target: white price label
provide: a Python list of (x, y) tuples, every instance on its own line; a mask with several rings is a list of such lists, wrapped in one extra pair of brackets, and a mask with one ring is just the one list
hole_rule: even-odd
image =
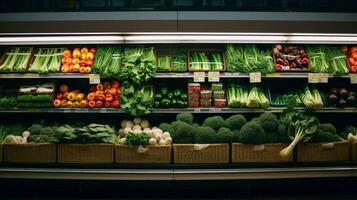
[(357, 84), (357, 74), (351, 74), (349, 75), (350, 77), (351, 84)]
[(208, 72), (208, 82), (219, 82), (220, 80), (220, 72), (216, 71), (210, 71), (212, 72)]
[(249, 73), (250, 81), (250, 83), (260, 83), (261, 81), (261, 72), (251, 72), (253, 73)]
[(89, 74), (89, 84), (99, 84), (100, 82), (100, 75), (98, 74)]
[(205, 72), (193, 72), (194, 80), (194, 82), (205, 82)]
[(327, 73), (319, 73), (318, 77), (319, 75), (319, 82), (322, 83), (328, 83), (329, 74)]
[(308, 83), (319, 83), (319, 78), (318, 74), (314, 73), (309, 73), (308, 76)]

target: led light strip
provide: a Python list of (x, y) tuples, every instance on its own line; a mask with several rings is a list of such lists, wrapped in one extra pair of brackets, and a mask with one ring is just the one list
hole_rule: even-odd
[(274, 43), (309, 44), (357, 44), (357, 34), (329, 34), (323, 33), (319, 34), (293, 33), (96, 33), (73, 33), (65, 35), (60, 33), (47, 35), (43, 34), (23, 34), (19, 35), (13, 34), (0, 34), (0, 45), (27, 45), (50, 44), (144, 44), (167, 43)]

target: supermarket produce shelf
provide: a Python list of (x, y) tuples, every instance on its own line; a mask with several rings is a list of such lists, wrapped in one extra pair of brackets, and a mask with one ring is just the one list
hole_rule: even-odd
[[(285, 107), (270, 107), (266, 109), (258, 108), (217, 108), (212, 107), (208, 108), (157, 108), (153, 109), (152, 113), (160, 114), (171, 113), (179, 113), (183, 112), (198, 113), (260, 113), (264, 112), (281, 113), (287, 108)], [(108, 108), (23, 108), (25, 109), (17, 108), (13, 108), (9, 109), (0, 109), (0, 113), (126, 113), (123, 109)], [(313, 112), (320, 113), (357, 113), (357, 108), (349, 107), (344, 108), (330, 107), (326, 107), (322, 109)], [(301, 107), (297, 107), (294, 109), (303, 111), (307, 108)]]
[(283, 179), (290, 178), (294, 179), (303, 178), (323, 178), (346, 177), (357, 177), (357, 166), (341, 167), (306, 167), (284, 168), (260, 168), (238, 169), (73, 169), (69, 168), (65, 169), (61, 168), (8, 168), (4, 167), (0, 168), (0, 179), (48, 179), (71, 180), (171, 180), (237, 180), (260, 179)]
[[(0, 73), (0, 79), (13, 79), (32, 78), (55, 79), (61, 78), (65, 79), (69, 79), (74, 78), (72, 79), (90, 78), (93, 76), (101, 76), (98, 74), (92, 74), (70, 73), (52, 73), (48, 74), (26, 73)], [(305, 73), (293, 72), (287, 72), (285, 73), (280, 73), (262, 74), (262, 78), (308, 78), (308, 73), (304, 72)], [(160, 72), (155, 74), (154, 78), (194, 78), (193, 72), (186, 72), (166, 73)], [(249, 78), (249, 73), (238, 73), (224, 72), (220, 72), (220, 78)], [(336, 76), (329, 74), (329, 78), (348, 78), (351, 76), (348, 74), (344, 75)], [(206, 71), (206, 77), (208, 77), (208, 73)]]

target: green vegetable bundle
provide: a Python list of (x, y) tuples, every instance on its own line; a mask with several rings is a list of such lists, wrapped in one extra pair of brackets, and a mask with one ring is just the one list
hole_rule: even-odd
[(311, 70), (314, 72), (323, 73), (330, 73), (338, 75), (345, 74), (349, 72), (346, 59), (346, 55), (338, 48), (322, 46), (316, 46), (312, 47), (308, 47), (307, 50), (309, 53), (311, 66)]
[(211, 71), (219, 71), (224, 69), (224, 65), (222, 55), (219, 53), (213, 53), (212, 55), (208, 56), (206, 53), (202, 52), (192, 52), (189, 59), (190, 61), (190, 66), (189, 66), (191, 71), (198, 71), (202, 70)]
[(60, 72), (62, 53), (65, 50), (62, 48), (39, 48), (37, 52), (34, 56), (35, 58), (28, 71), (31, 72), (42, 74)]
[(256, 72), (269, 73), (274, 72), (274, 67), (271, 50), (263, 51), (259, 49), (254, 45), (235, 45), (229, 44), (231, 45), (227, 45), (226, 49), (227, 71), (232, 72), (238, 72), (243, 73)]
[(12, 48), (5, 52), (4, 58), (5, 60), (0, 66), (0, 72), (27, 72), (27, 69), (33, 48)]
[(55, 130), (59, 127), (55, 126), (46, 126), (41, 123), (37, 123), (39, 124), (33, 124), (27, 129), (30, 133), (30, 135), (28, 139), (29, 142), (34, 143), (56, 143), (59, 141), (55, 134)]
[(148, 145), (149, 143), (150, 136), (147, 134), (142, 132), (142, 133), (137, 134), (130, 132), (125, 136), (126, 140), (126, 144), (127, 143), (129, 147), (135, 147)]
[(81, 144), (100, 143), (106, 143), (115, 144), (117, 136), (114, 129), (107, 125), (95, 124), (89, 124), (88, 126), (80, 127), (74, 127), (67, 125), (59, 126), (55, 131), (56, 136), (59, 140), (60, 143), (77, 143)]
[(306, 88), (302, 91), (301, 91), (299, 95), (302, 102), (306, 108), (317, 110), (321, 109), (323, 106), (323, 99), (321, 96), (320, 92), (316, 89), (310, 90), (310, 88), (308, 87), (304, 87)]
[(51, 102), (51, 99), (52, 95), (47, 94), (41, 95), (25, 94), (21, 95), (20, 94), (17, 98), (17, 101), (20, 102), (25, 102), (23, 103), (32, 102)]
[(184, 55), (177, 55), (172, 57), (171, 71), (182, 72), (182, 71), (186, 71), (186, 56)]
[(12, 108), (16, 107), (17, 101), (16, 102), (16, 97), (12, 96), (8, 96), (0, 98), (0, 108)]
[(104, 78), (111, 78), (118, 79), (121, 71), (123, 55), (122, 50), (120, 47), (100, 47), (97, 49), (95, 62), (93, 68), (94, 72), (98, 73)]
[(153, 92), (152, 87), (148, 86), (140, 87), (135, 87), (127, 82), (123, 82), (125, 83), (122, 86), (122, 93), (120, 97), (121, 104), (121, 108), (123, 109), (131, 115), (136, 116), (138, 116), (151, 113), (152, 107), (153, 96)]
[(119, 77), (121, 80), (128, 81), (132, 84), (139, 85), (147, 81), (152, 77), (153, 77), (156, 72), (156, 60), (155, 49), (152, 47), (147, 48), (141, 47), (134, 48), (126, 48), (124, 52), (124, 56), (121, 71), (120, 69)]
[(163, 57), (158, 57), (158, 68), (156, 68), (160, 71), (162, 71), (167, 72), (171, 70), (171, 58), (172, 60), (171, 56), (161, 56)]
[(261, 108), (265, 108), (269, 107), (269, 101), (264, 93), (261, 88), (256, 87), (252, 87), (250, 90), (247, 88), (241, 86), (235, 85), (231, 85), (227, 87), (227, 96), (228, 106), (231, 107), (242, 107)]

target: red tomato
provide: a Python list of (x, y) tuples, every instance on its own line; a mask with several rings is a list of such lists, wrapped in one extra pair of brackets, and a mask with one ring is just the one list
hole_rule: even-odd
[(91, 48), (90, 47), (89, 52), (92, 52), (94, 55), (96, 52), (96, 48)]

